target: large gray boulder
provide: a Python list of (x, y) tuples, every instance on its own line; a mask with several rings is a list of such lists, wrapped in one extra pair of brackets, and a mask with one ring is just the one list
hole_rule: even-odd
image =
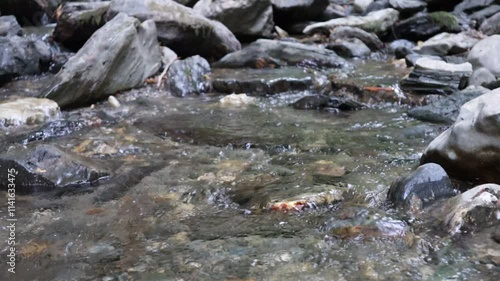
[(43, 41), (32, 38), (22, 37), (15, 35), (17, 36), (4, 37), (0, 37), (0, 85), (22, 75), (33, 75), (42, 73), (48, 69), (52, 58), (52, 53), (49, 45)]
[(451, 175), (461, 179), (495, 183), (500, 183), (500, 141), (500, 92), (500, 88), (490, 92), (468, 102), (461, 107), (460, 113), (455, 123), (447, 130), (431, 142), (425, 151), (421, 159), (421, 163), (438, 163)]
[(43, 91), (41, 96), (55, 100), (61, 108), (82, 106), (105, 98), (114, 93), (142, 85), (144, 80), (157, 72), (161, 63), (160, 49), (156, 37), (156, 28), (153, 21), (146, 21), (141, 24), (137, 19), (123, 14), (119, 14), (95, 33), (91, 37), (78, 53), (72, 57), (68, 61)]
[(229, 53), (239, 50), (241, 46), (239, 42), (231, 31), (220, 22), (208, 19), (192, 9), (170, 0), (112, 0), (108, 14), (108, 18), (112, 18), (117, 14), (121, 12), (137, 18), (142, 21), (150, 19), (154, 21), (158, 30), (158, 39), (161, 44), (168, 47), (182, 57), (187, 57), (195, 55), (199, 55), (207, 59), (218, 59)]
[(467, 58), (468, 62), (472, 64), (475, 69), (483, 67), (487, 69), (496, 76), (500, 76), (500, 54), (498, 50), (500, 50), (500, 35), (493, 35), (478, 42), (470, 51)]
[(81, 48), (94, 32), (105, 24), (106, 16), (110, 3), (108, 0), (103, 2), (68, 2), (63, 5), (59, 16), (57, 19), (57, 24), (53, 32), (53, 39), (71, 50), (76, 51)]
[(0, 36), (10, 36), (17, 35), (21, 36), (23, 33), (21, 28), (19, 24), (14, 16), (1, 16), (0, 19)]
[(201, 0), (192, 8), (207, 18), (219, 21), (223, 24), (238, 37), (270, 37), (272, 34), (274, 25), (273, 18), (273, 12), (270, 0)]
[(350, 16), (343, 18), (333, 19), (329, 21), (309, 25), (302, 31), (306, 34), (314, 34), (312, 33), (327, 31), (335, 27), (340, 26), (346, 26), (357, 27), (362, 29), (368, 32), (372, 32), (378, 34), (383, 34), (391, 27), (395, 24), (399, 17), (399, 12), (391, 8), (375, 11), (370, 13), (365, 16)]
[(239, 68), (243, 67), (260, 68), (270, 68), (282, 66), (309, 65), (323, 67), (328, 67), (339, 68), (352, 66), (346, 61), (340, 57), (333, 51), (315, 46), (307, 45), (300, 43), (279, 41), (263, 39), (259, 39), (242, 50), (229, 54), (217, 62), (213, 64), (213, 67), (224, 68)]

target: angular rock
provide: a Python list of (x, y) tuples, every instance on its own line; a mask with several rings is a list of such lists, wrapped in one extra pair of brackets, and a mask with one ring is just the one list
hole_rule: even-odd
[(408, 115), (419, 120), (429, 122), (436, 123), (453, 124), (457, 118), (461, 105), (490, 91), (483, 87), (470, 86), (463, 90), (441, 98), (438, 100), (424, 106), (419, 106), (409, 110)]
[(406, 65), (409, 67), (411, 67), (415, 66), (417, 61), (422, 58), (426, 58), (439, 61), (444, 61), (441, 57), (437, 56), (424, 55), (415, 53), (409, 53), (405, 58)]
[(483, 67), (489, 70), (492, 74), (496, 76), (500, 76), (500, 53), (497, 51), (500, 50), (500, 35), (493, 35), (478, 42), (470, 51), (467, 58), (468, 62), (472, 64), (475, 69)]
[(171, 65), (167, 73), (168, 81), (168, 88), (173, 96), (182, 97), (193, 94), (201, 94), (206, 92), (210, 89), (209, 84), (204, 77), (211, 72), (210, 64), (203, 58), (199, 56), (194, 56), (181, 60), (177, 60)]
[(274, 18), (277, 25), (282, 26), (288, 26), (293, 23), (312, 20), (317, 19), (325, 10), (329, 4), (329, 0), (271, 0), (273, 8)]
[(426, 95), (430, 94), (449, 95), (461, 89), (465, 88), (468, 79), (472, 73), (472, 67), (470, 63), (458, 64), (450, 64), (443, 61), (434, 60), (427, 58), (422, 58), (417, 60), (414, 70), (409, 75), (400, 82), (400, 85), (403, 90), (417, 94), (421, 94)]
[(303, 32), (306, 34), (312, 34), (318, 32), (327, 31), (335, 27), (340, 26), (346, 26), (357, 27), (362, 29), (368, 32), (372, 32), (378, 34), (384, 34), (389, 28), (393, 26), (398, 19), (399, 15), (399, 12), (391, 8), (386, 9), (372, 12), (363, 17), (359, 16), (349, 16), (345, 18), (334, 19), (326, 22), (320, 23), (312, 24), (306, 27)]
[(0, 127), (2, 127), (39, 124), (44, 122), (50, 118), (58, 115), (60, 111), (58, 105), (53, 101), (48, 99), (28, 98), (16, 99), (18, 100), (4, 102), (0, 103)]
[(423, 10), (426, 8), (427, 4), (426, 2), (418, 0), (389, 0), (389, 3), (391, 7), (399, 11), (402, 18), (403, 17), (404, 18)]
[[(4, 170), (13, 169), (17, 170), (16, 181), (16, 193), (23, 194), (27, 194), (45, 191), (53, 190), (57, 188), (85, 186), (96, 183), (100, 180), (110, 176), (111, 173), (104, 163), (100, 163), (98, 160), (86, 158), (52, 145), (40, 145), (28, 148), (20, 147), (13, 148), (6, 154), (0, 156), (0, 168)], [(7, 171), (0, 176), (0, 185), (7, 189), (8, 183)]]
[(296, 109), (317, 109), (315, 110), (322, 109), (337, 109), (343, 111), (347, 111), (361, 109), (364, 105), (356, 101), (345, 98), (341, 98), (325, 96), (321, 96), (315, 95), (317, 96), (307, 96), (298, 100), (291, 105)]
[(500, 185), (494, 184), (484, 184), (475, 187), (455, 197), (446, 200), (441, 206), (437, 207), (432, 210), (433, 215), (444, 224), (448, 232), (452, 235), (459, 233), (464, 229), (471, 230), (490, 227), (496, 224), (498, 220), (496, 213), (500, 212), (500, 204), (498, 204), (500, 197)]
[(260, 68), (284, 66), (305, 65), (329, 68), (336, 68), (349, 67), (352, 65), (340, 57), (333, 51), (315, 46), (292, 42), (277, 41), (264, 39), (260, 39), (241, 50), (227, 55), (211, 66), (221, 68), (239, 68), (243, 67)]
[(57, 19), (57, 24), (53, 33), (53, 39), (73, 51), (78, 51), (91, 36), (91, 35), (105, 24), (106, 14), (110, 5), (109, 0), (104, 2), (68, 2), (63, 5), (59, 16)]
[(49, 45), (43, 41), (38, 39), (15, 36), (9, 37), (0, 37), (0, 64), (0, 85), (22, 75), (32, 75), (39, 74), (49, 69), (49, 67), (52, 55)]
[(465, 0), (459, 4), (455, 6), (454, 11), (456, 13), (461, 13), (461, 12), (470, 14), (471, 13), (482, 9), (488, 7), (493, 4), (495, 4), (495, 0)]
[(500, 88), (490, 92), (468, 102), (461, 107), (459, 116), (453, 125), (430, 143), (426, 149), (421, 159), (421, 163), (438, 163), (451, 175), (461, 179), (494, 183), (500, 183), (500, 167), (498, 164), (500, 160), (500, 109), (497, 104), (500, 104)]
[(23, 26), (40, 26), (47, 22), (47, 20), (55, 18), (56, 10), (59, 5), (64, 1), (62, 0), (2, 0), (0, 3), (0, 8), (1, 14), (6, 15), (11, 15), (15, 16), (18, 22)]
[(500, 13), (497, 13), (484, 21), (481, 25), (479, 29), (482, 32), (487, 35), (489, 35), (500, 34)]
[(390, 188), (387, 196), (389, 201), (396, 207), (410, 208), (416, 211), (428, 206), (438, 200), (455, 196), (457, 193), (453, 188), (450, 180), (445, 170), (437, 164), (430, 163), (418, 167), (415, 171), (408, 175), (400, 178), (393, 183)]
[(161, 63), (160, 50), (156, 36), (156, 29), (153, 21), (146, 21), (141, 24), (138, 20), (123, 14), (119, 14), (92, 35), (88, 41), (75, 56), (71, 57), (54, 79), (42, 92), (42, 96), (56, 101), (61, 108), (82, 106), (105, 98), (117, 92), (142, 85), (144, 80), (157, 72)]
[(197, 12), (210, 19), (216, 20), (222, 23), (232, 32), (238, 37), (271, 37), (274, 27), (272, 6), (270, 0), (243, 0), (239, 1), (231, 0), (222, 1), (212, 0), (201, 0), (192, 8)]
[(371, 50), (360, 40), (356, 38), (349, 38), (351, 39), (336, 40), (328, 44), (327, 48), (334, 51), (341, 56), (349, 58), (356, 57), (360, 58), (369, 56), (371, 54)]
[(458, 54), (466, 52), (476, 44), (482, 37), (481, 35), (473, 31), (468, 32), (463, 32), (458, 34), (442, 33), (435, 36), (429, 39), (419, 46), (414, 49), (417, 52), (421, 54), (444, 56), (445, 55), (449, 55)]
[(435, 13), (420, 13), (412, 17), (399, 22), (394, 27), (394, 33), (397, 38), (402, 38), (413, 41), (425, 40), (439, 33), (446, 32), (456, 33), (462, 31), (458, 23), (458, 19), (452, 14), (444, 12), (437, 12)]
[(359, 28), (346, 26), (341, 26), (333, 28), (330, 33), (330, 40), (343, 39), (356, 38), (360, 40), (373, 51), (377, 51), (383, 47), (383, 42), (379, 39), (377, 35), (365, 31)]
[(500, 12), (500, 5), (491, 5), (470, 15), (470, 18), (473, 20), (480, 21), (481, 24), (485, 19), (486, 19)]
[(244, 93), (253, 96), (264, 96), (287, 92), (296, 92), (310, 90), (321, 92), (327, 92), (329, 88), (330, 84), (327, 78), (312, 71), (305, 70), (300, 68), (281, 68), (277, 69), (215, 69), (210, 76), (210, 80), (214, 91), (222, 93)]
[(485, 84), (488, 84), (493, 82), (496, 81), (496, 77), (487, 69), (482, 67), (475, 70), (473, 72), (470, 78), (468, 83), (469, 85), (482, 86)]
[(19, 24), (14, 16), (1, 16), (0, 19), (0, 36), (10, 36), (17, 35), (22, 36), (23, 33), (21, 28)]
[(161, 44), (168, 47), (182, 57), (186, 57), (199, 55), (207, 59), (213, 58), (218, 59), (229, 53), (239, 50), (241, 46), (239, 42), (231, 31), (220, 22), (208, 19), (198, 13), (192, 9), (170, 0), (112, 0), (108, 14), (108, 18), (112, 18), (117, 14), (121, 12), (137, 18), (142, 21), (152, 19), (156, 25), (158, 32), (158, 39)]

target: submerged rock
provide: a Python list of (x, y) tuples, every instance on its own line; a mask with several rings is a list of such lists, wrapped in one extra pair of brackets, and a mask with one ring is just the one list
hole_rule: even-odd
[(232, 1), (201, 0), (192, 8), (207, 18), (219, 21), (223, 24), (238, 37), (270, 37), (272, 34), (274, 25), (273, 18), (273, 12), (270, 0), (254, 0)]
[(2, 50), (0, 53), (0, 85), (5, 83), (17, 77), (24, 75), (36, 75), (48, 70), (52, 57), (52, 53), (48, 44), (41, 40), (30, 38), (22, 37), (15, 35), (17, 36), (4, 37), (0, 37), (0, 49)]
[(291, 105), (296, 109), (337, 109), (342, 111), (346, 111), (360, 109), (363, 107), (363, 104), (351, 99), (334, 97), (324, 96), (307, 96), (302, 98)]
[(207, 59), (213, 58), (218, 59), (229, 53), (239, 50), (241, 46), (239, 42), (231, 31), (220, 22), (208, 19), (203, 16), (192, 9), (170, 0), (112, 0), (108, 14), (108, 18), (112, 18), (117, 14), (121, 12), (137, 18), (142, 21), (150, 19), (154, 21), (158, 30), (158, 39), (161, 44), (168, 47), (182, 57), (187, 57), (195, 55), (199, 55)]
[(303, 211), (309, 209), (314, 209), (320, 207), (326, 207), (332, 204), (338, 203), (343, 200), (342, 192), (335, 190), (330, 190), (332, 191), (317, 193), (319, 194), (306, 194), (291, 198), (285, 199), (280, 201), (276, 200), (268, 204), (267, 209), (271, 211), (288, 212), (299, 211)]
[(408, 111), (409, 116), (426, 122), (452, 124), (456, 120), (460, 110), (460, 107), (467, 102), (490, 91), (483, 87), (469, 87), (463, 90), (441, 98), (438, 100), (424, 106), (418, 106)]
[[(52, 145), (37, 145), (39, 146), (28, 148), (18, 147), (14, 149), (10, 149), (8, 153), (0, 156), (0, 167), (5, 170), (14, 168), (17, 172), (16, 179), (16, 192), (22, 194), (33, 193), (52, 190), (56, 188), (86, 186), (97, 182), (102, 179), (110, 176), (110, 171), (105, 165), (94, 159), (85, 158)], [(0, 180), (1, 185), (7, 188), (8, 181), (7, 177), (7, 173), (1, 173)]]
[(71, 57), (54, 79), (43, 91), (41, 96), (54, 100), (63, 108), (82, 106), (105, 98), (119, 91), (136, 87), (143, 84), (144, 80), (157, 72), (161, 64), (160, 49), (156, 37), (156, 29), (153, 21), (146, 21), (141, 24), (138, 20), (124, 14), (120, 14), (97, 31), (96, 31), (82, 49), (75, 55)]
[(368, 32), (372, 32), (378, 34), (382, 34), (386, 32), (397, 21), (399, 16), (399, 12), (391, 8), (386, 9), (372, 12), (363, 17), (359, 16), (349, 16), (344, 18), (334, 19), (326, 22), (320, 23), (312, 24), (306, 27), (303, 32), (306, 34), (311, 34), (331, 29), (337, 26), (346, 26), (357, 27), (362, 29)]
[(500, 104), (500, 89), (497, 89), (472, 100), (468, 102), (461, 107), (459, 116), (453, 125), (430, 143), (426, 149), (421, 159), (421, 163), (438, 163), (451, 175), (461, 179), (494, 183), (500, 183), (500, 167), (498, 164), (500, 160), (500, 144), (499, 140), (500, 136), (500, 109), (497, 104)]
[(442, 56), (449, 55), (465, 53), (477, 43), (481, 39), (481, 35), (473, 31), (456, 34), (442, 33), (437, 35), (429, 39), (419, 46), (414, 49), (417, 52), (421, 54)]
[(425, 40), (437, 34), (445, 32), (460, 32), (461, 30), (456, 17), (450, 13), (442, 12), (437, 12), (435, 13), (420, 13), (412, 17), (399, 22), (394, 27), (394, 33), (397, 38), (402, 38), (414, 41)]
[(255, 96), (260, 96), (271, 95), (284, 92), (295, 92), (308, 90), (312, 90), (322, 92), (328, 92), (330, 84), (326, 77), (313, 71), (299, 68), (280, 68), (278, 69), (215, 69), (210, 76), (210, 80), (214, 91), (222, 93), (244, 93)]
[(27, 98), (17, 99), (17, 100), (0, 103), (0, 126), (8, 127), (9, 126), (30, 125), (43, 123), (50, 118), (58, 115), (60, 111), (57, 103), (49, 99)]
[(434, 60), (427, 58), (420, 58), (417, 61), (413, 71), (409, 75), (400, 82), (401, 87), (403, 90), (417, 94), (422, 94), (426, 95), (430, 94), (449, 95), (465, 87), (468, 79), (472, 73), (472, 67), (470, 63), (456, 64), (452, 64), (442, 61)]
[(14, 16), (1, 16), (0, 19), (0, 36), (11, 36), (15, 35), (22, 36), (23, 33), (21, 28), (19, 24)]
[(203, 58), (199, 56), (194, 56), (182, 60), (178, 60), (172, 63), (167, 73), (168, 81), (168, 88), (173, 96), (183, 97), (192, 94), (201, 94), (206, 92), (210, 89), (209, 84), (204, 77), (211, 72), (210, 64)]
[(395, 207), (400, 207), (409, 208), (413, 211), (418, 211), (441, 199), (455, 196), (456, 192), (453, 188), (450, 180), (445, 170), (437, 164), (433, 163), (429, 163), (418, 167), (415, 171), (408, 175), (400, 178), (393, 183), (390, 188), (387, 196), (389, 201), (393, 203)]
[(256, 103), (256, 98), (247, 96), (246, 94), (231, 94), (224, 97), (219, 100), (220, 104), (224, 106), (240, 106), (254, 104)]
[(500, 35), (493, 35), (478, 42), (470, 51), (467, 58), (468, 62), (472, 64), (475, 69), (483, 67), (487, 69), (496, 76), (500, 76), (500, 54), (498, 50), (500, 50)]
[(82, 47), (92, 34), (105, 24), (105, 17), (109, 7), (109, 1), (103, 2), (67, 2), (62, 6), (60, 14), (57, 19), (57, 24), (53, 33), (53, 39), (71, 50), (76, 51)]
[(217, 62), (213, 64), (213, 67), (220, 68), (240, 68), (244, 67), (259, 68), (272, 68), (282, 66), (288, 66), (301, 65), (332, 68), (350, 67), (352, 65), (340, 57), (333, 51), (318, 47), (299, 43), (279, 41), (263, 39), (260, 39), (241, 50), (227, 55)]

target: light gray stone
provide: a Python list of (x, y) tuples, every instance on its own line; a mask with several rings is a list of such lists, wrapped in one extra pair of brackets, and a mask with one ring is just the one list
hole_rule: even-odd
[(0, 126), (11, 126), (30, 125), (43, 123), (49, 119), (58, 115), (60, 111), (57, 103), (49, 99), (33, 98), (24, 98), (0, 103)]
[(483, 67), (489, 70), (492, 74), (496, 76), (500, 76), (500, 35), (493, 35), (478, 42), (470, 51), (467, 58), (468, 62), (472, 64), (475, 69)]

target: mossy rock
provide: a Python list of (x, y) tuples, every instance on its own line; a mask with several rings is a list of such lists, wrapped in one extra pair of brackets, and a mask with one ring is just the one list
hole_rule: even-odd
[(437, 23), (449, 30), (452, 30), (459, 29), (458, 19), (452, 14), (447, 12), (441, 11), (440, 12), (436, 12), (430, 13), (429, 14), (430, 19), (436, 23)]

